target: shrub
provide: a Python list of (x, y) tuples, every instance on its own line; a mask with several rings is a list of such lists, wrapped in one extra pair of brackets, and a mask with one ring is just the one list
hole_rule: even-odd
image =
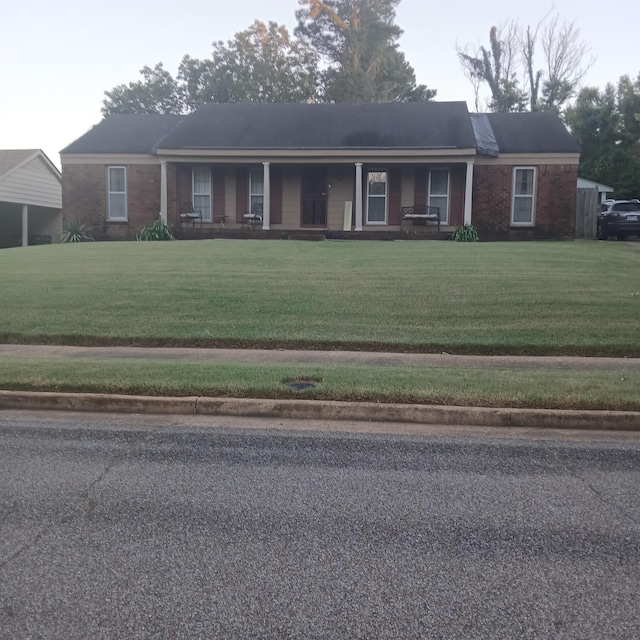
[(66, 230), (60, 239), (60, 243), (74, 243), (90, 241), (94, 241), (94, 238), (90, 234), (91, 227), (78, 221), (70, 221)]
[(452, 235), (450, 239), (459, 242), (477, 242), (479, 238), (477, 233), (473, 225), (469, 224), (463, 224), (462, 226), (458, 227)]
[(158, 219), (153, 223), (142, 228), (136, 238), (139, 241), (167, 241), (176, 240), (170, 229), (164, 222), (162, 219)]

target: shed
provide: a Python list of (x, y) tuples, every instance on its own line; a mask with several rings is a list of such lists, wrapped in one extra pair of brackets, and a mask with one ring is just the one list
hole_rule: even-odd
[(602, 202), (607, 199), (609, 193), (614, 193), (614, 188), (606, 185), (579, 177), (577, 181), (577, 189), (597, 189), (599, 197), (599, 201)]

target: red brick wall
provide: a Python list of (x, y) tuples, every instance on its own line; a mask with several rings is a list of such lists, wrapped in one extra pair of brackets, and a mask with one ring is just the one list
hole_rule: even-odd
[(472, 222), (482, 239), (533, 239), (574, 237), (575, 232), (577, 165), (540, 165), (536, 167), (536, 186), (535, 227), (511, 227), (511, 207), (513, 172), (513, 165), (474, 165), (474, 175)]
[[(62, 174), (63, 213), (65, 222), (77, 220), (87, 223), (91, 228), (91, 234), (97, 240), (134, 239), (142, 227), (155, 221), (160, 211), (160, 165), (86, 165), (64, 165)], [(126, 166), (127, 206), (128, 220), (124, 222), (107, 221), (107, 166)], [(168, 169), (168, 183), (175, 182), (172, 169)]]

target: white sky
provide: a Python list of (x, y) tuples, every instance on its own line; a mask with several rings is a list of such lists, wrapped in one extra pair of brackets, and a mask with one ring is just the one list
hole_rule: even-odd
[[(59, 166), (59, 151), (99, 122), (104, 91), (140, 78), (139, 69), (161, 62), (175, 77), (180, 59), (186, 54), (200, 59), (210, 56), (212, 41), (231, 39), (236, 32), (247, 28), (255, 19), (275, 21), (293, 30), (298, 0), (0, 0), (0, 149), (40, 148)], [(477, 43), (487, 44), (490, 26), (514, 19), (533, 26), (553, 7), (563, 20), (575, 21), (583, 39), (590, 43), (595, 60), (583, 84), (601, 87), (625, 74), (636, 77), (640, 71), (636, 34), (640, 23), (640, 4), (639, 0), (469, 0), (401, 0), (396, 21), (404, 31), (399, 46), (416, 71), (417, 81), (437, 90), (437, 100), (465, 100), (473, 110), (473, 90), (461, 72), (455, 50), (456, 44)]]

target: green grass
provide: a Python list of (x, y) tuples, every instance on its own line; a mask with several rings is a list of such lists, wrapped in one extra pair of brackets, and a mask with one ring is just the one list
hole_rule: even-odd
[[(468, 406), (612, 410), (640, 410), (640, 373), (552, 371), (516, 371), (451, 368), (416, 368), (333, 366), (178, 363), (166, 361), (88, 359), (83, 361), (59, 359), (25, 359), (10, 357), (0, 360), (0, 388), (10, 390), (111, 393), (182, 396), (289, 398), (384, 402), (398, 402)], [(302, 392), (291, 391), (283, 383), (290, 380), (315, 380), (321, 382), (316, 388)]]
[(164, 243), (96, 243), (43, 246), (0, 250), (0, 342), (44, 342), (66, 344), (112, 344), (383, 349), (461, 353), (640, 355), (640, 252), (614, 242), (493, 243), (328, 241), (323, 243), (251, 240), (217, 240)]

